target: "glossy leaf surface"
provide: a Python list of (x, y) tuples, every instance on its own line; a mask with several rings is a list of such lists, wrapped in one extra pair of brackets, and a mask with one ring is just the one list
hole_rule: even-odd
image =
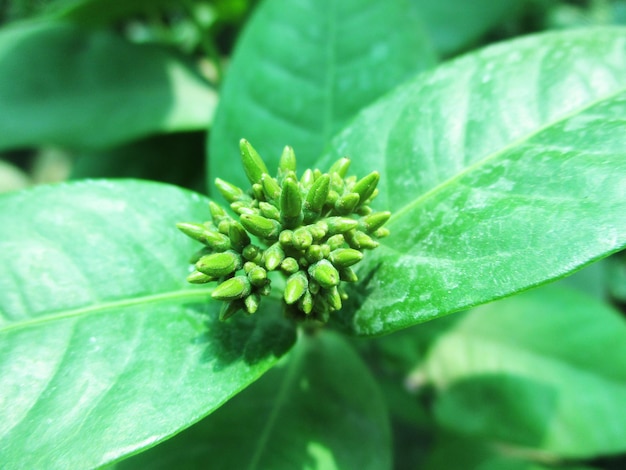
[(267, 302), (255, 318), (235, 317), (230, 322), (218, 322), (215, 302), (209, 300), (210, 287), (195, 288), (187, 284), (188, 260), (199, 244), (187, 239), (173, 225), (180, 220), (206, 220), (208, 213), (206, 198), (168, 185), (133, 181), (101, 181), (43, 187), (0, 197), (0, 430), (0, 450), (3, 468), (93, 468), (150, 446), (200, 419), (263, 374), (295, 341), (294, 329), (283, 321), (278, 307)]
[(269, 164), (272, 173), (284, 146), (289, 145), (294, 148), (301, 168), (309, 167), (320, 155), (332, 136), (344, 126), (359, 110), (408, 77), (432, 65), (434, 60), (429, 44), (422, 33), (420, 20), (414, 16), (405, 1), (383, 2), (376, 0), (267, 0), (261, 3), (241, 36), (224, 84), (211, 136), (209, 156), (209, 182), (218, 177), (239, 185), (246, 181), (242, 171), (231, 162), (239, 153), (237, 145), (241, 138), (247, 138)]
[(626, 448), (626, 321), (618, 313), (596, 300), (566, 289), (549, 286), (475, 309), (441, 337), (423, 365), (416, 373), (439, 390), (435, 410), (439, 422), (451, 429), (493, 442), (542, 451), (557, 456), (587, 458), (599, 455), (623, 453)]
[(382, 171), (378, 206), (394, 212), (387, 226), (392, 232), (382, 246), (365, 258), (360, 275), (364, 280), (353, 294), (354, 311), (346, 310), (342, 320), (345, 326), (358, 334), (381, 334), (511, 294), (567, 274), (626, 245), (626, 30), (610, 28), (539, 35), (490, 47), (423, 74), (362, 113), (334, 142), (334, 150), (320, 165), (323, 169), (338, 156), (353, 156), (353, 171), (362, 176), (375, 169)]
[(388, 423), (382, 395), (366, 367), (342, 338), (332, 333), (322, 332), (312, 336), (302, 336), (286, 362), (270, 371), (258, 382), (234, 398), (216, 412), (183, 433), (147, 452), (121, 463), (118, 468), (124, 469), (143, 468), (160, 469), (175, 468), (250, 469), (318, 469), (322, 470), (361, 469), (379, 470), (391, 468), (391, 446)]
[(160, 48), (127, 43), (111, 32), (101, 31), (89, 32), (67, 24), (25, 22), (0, 30), (0, 150), (44, 144), (54, 144), (72, 147), (106, 147), (152, 133), (199, 129), (205, 129), (211, 121), (216, 101), (215, 94), (204, 80), (188, 65), (172, 54)]

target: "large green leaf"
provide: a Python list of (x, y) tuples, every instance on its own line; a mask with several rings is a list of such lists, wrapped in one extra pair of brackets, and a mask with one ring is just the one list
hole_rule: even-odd
[(347, 344), (336, 334), (323, 332), (308, 336), (302, 336), (286, 363), (269, 371), (263, 378), (203, 421), (170, 440), (145, 453), (121, 463), (118, 467), (133, 469), (137, 468), (164, 469), (174, 468), (248, 469), (317, 469), (321, 470), (360, 469), (382, 470), (391, 467), (391, 446), (388, 423), (382, 396), (367, 369)]
[(450, 54), (467, 47), (471, 46), (474, 42), (504, 19), (511, 16), (520, 7), (524, 0), (474, 0), (470, 2), (466, 0), (411, 0), (412, 4), (418, 11), (437, 50), (443, 54)]
[(550, 286), (481, 307), (471, 312), (441, 337), (422, 366), (415, 372), (424, 382), (434, 384), (440, 392), (434, 408), (440, 423), (457, 431), (503, 444), (532, 449), (567, 457), (589, 457), (626, 451), (626, 322), (618, 313), (596, 300), (566, 289)]
[(331, 137), (351, 119), (355, 113), (409, 76), (432, 65), (433, 55), (422, 31), (419, 19), (413, 16), (406, 0), (387, 2), (373, 0), (265, 0), (258, 8), (241, 37), (225, 82), (211, 135), (209, 158), (211, 180), (217, 176), (238, 184), (245, 183), (244, 173), (231, 160), (238, 155), (238, 141), (243, 137), (249, 140), (268, 162), (271, 170), (277, 161), (284, 146), (292, 145), (302, 167), (308, 167), (321, 154)]
[(362, 175), (376, 168), (382, 171), (378, 206), (395, 211), (388, 225), (392, 235), (362, 263), (360, 290), (353, 293), (354, 310), (346, 310), (342, 323), (359, 334), (381, 334), (510, 294), (561, 276), (626, 245), (626, 30), (609, 28), (539, 35), (490, 47), (423, 74), (359, 115), (336, 139), (323, 167), (339, 155), (352, 155), (355, 173)]
[(0, 149), (47, 144), (55, 144), (73, 147), (106, 147), (159, 131), (176, 131), (206, 128), (211, 120), (216, 101), (215, 94), (204, 80), (188, 65), (174, 55), (158, 47), (137, 45), (127, 43), (111, 32), (101, 31), (90, 32), (65, 24), (32, 22), (19, 24), (0, 31)]
[(207, 288), (190, 288), (185, 282), (189, 255), (197, 248), (173, 227), (176, 220), (205, 220), (207, 199), (169, 185), (132, 181), (101, 181), (44, 187), (0, 197), (0, 433), (0, 460), (3, 468), (93, 468), (150, 446), (195, 422), (255, 380), (277, 361), (296, 339), (293, 330), (271, 304), (254, 318), (234, 317), (232, 322), (219, 322)]

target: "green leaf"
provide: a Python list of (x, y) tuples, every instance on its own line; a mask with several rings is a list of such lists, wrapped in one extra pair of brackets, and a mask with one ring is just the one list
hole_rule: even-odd
[(302, 336), (286, 362), (270, 371), (258, 382), (234, 398), (212, 415), (183, 433), (147, 452), (121, 463), (120, 468), (157, 468), (265, 469), (318, 469), (322, 470), (345, 469), (366, 469), (379, 470), (391, 468), (391, 446), (388, 421), (381, 394), (365, 366), (341, 337), (333, 333), (320, 332), (312, 336)]
[(19, 23), (0, 32), (0, 150), (42, 144), (56, 144), (71, 147), (108, 147), (152, 133), (200, 129), (205, 129), (211, 120), (216, 101), (215, 93), (193, 69), (174, 55), (158, 47), (129, 44), (111, 32), (101, 31), (89, 32), (64, 23)]
[(364, 258), (358, 276), (364, 280), (353, 294), (354, 308), (344, 310), (343, 324), (358, 334), (381, 334), (505, 296), (565, 275), (626, 245), (626, 212), (624, 208), (626, 173), (626, 29), (609, 28), (538, 35), (490, 47), (423, 74), (360, 114), (334, 141), (333, 149), (320, 164), (323, 168), (339, 156), (353, 156), (353, 171), (360, 176), (378, 168), (381, 172), (379, 207), (394, 212), (387, 225), (392, 235), (383, 240), (385, 244)]
[(626, 451), (626, 322), (618, 313), (596, 300), (566, 289), (550, 286), (475, 309), (441, 337), (425, 362), (414, 374), (424, 382), (433, 384), (439, 392), (434, 412), (441, 424), (458, 432), (503, 444), (537, 450), (558, 456), (585, 458)]
[(219, 306), (209, 299), (212, 288), (196, 288), (186, 283), (189, 257), (199, 246), (176, 230), (174, 223), (183, 220), (206, 220), (208, 213), (206, 198), (172, 186), (134, 181), (101, 181), (44, 187), (0, 197), (0, 445), (3, 468), (94, 468), (149, 447), (197, 421), (258, 378), (291, 346), (295, 339), (293, 327), (285, 323), (278, 308), (266, 303), (266, 310), (251, 318), (240, 316), (223, 323), (217, 320)]
[(563, 470), (595, 470), (591, 467), (572, 464), (568, 465), (548, 458), (544, 455), (526, 452), (491, 443), (478, 439), (473, 439), (448, 433), (441, 433), (433, 450), (426, 464), (422, 468), (426, 470), (448, 470), (454, 468), (461, 468), (465, 470), (550, 470), (556, 468)]
[(283, 148), (287, 144), (294, 148), (301, 169), (308, 167), (319, 157), (332, 136), (348, 122), (359, 110), (408, 77), (433, 65), (434, 58), (419, 21), (411, 12), (406, 1), (383, 2), (375, 0), (267, 0), (260, 4), (241, 37), (225, 82), (211, 135), (209, 157), (211, 181), (216, 176), (239, 185), (246, 182), (243, 171), (231, 162), (239, 153), (237, 146), (240, 139), (245, 136), (269, 164), (270, 172), (276, 167)]
[(469, 2), (465, 0), (412, 0), (412, 5), (417, 9), (438, 52), (447, 55), (470, 46), (483, 35), (519, 9), (524, 0), (476, 0)]

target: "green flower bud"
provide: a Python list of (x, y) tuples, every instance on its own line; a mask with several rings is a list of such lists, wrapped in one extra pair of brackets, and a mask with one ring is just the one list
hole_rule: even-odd
[(314, 241), (318, 241), (322, 239), (327, 234), (328, 230), (328, 225), (323, 221), (319, 221), (312, 225), (306, 226), (307, 230), (311, 233)]
[(213, 222), (217, 225), (224, 219), (228, 219), (230, 218), (224, 209), (220, 206), (212, 201), (209, 201), (209, 208)]
[(293, 232), (290, 230), (283, 230), (280, 234), (279, 238), (279, 242), (284, 246), (282, 247), (288, 247), (293, 246)]
[(340, 248), (331, 252), (329, 258), (335, 267), (339, 268), (343, 268), (351, 266), (359, 262), (363, 257), (363, 253), (357, 250), (349, 248)]
[(236, 276), (223, 282), (215, 288), (211, 295), (214, 299), (223, 300), (231, 300), (242, 299), (249, 295), (251, 291), (251, 284), (247, 276)]
[(263, 191), (268, 201), (279, 201), (281, 193), (281, 188), (276, 180), (269, 175), (265, 173), (262, 177), (262, 181)]
[(268, 279), (266, 283), (258, 288), (258, 293), (263, 296), (266, 296), (270, 294), (271, 292), (271, 281)]
[(236, 249), (240, 252), (244, 248), (249, 245), (251, 241), (247, 233), (242, 225), (238, 222), (232, 221), (229, 227), (229, 238), (232, 245)]
[(229, 205), (234, 212), (240, 215), (247, 214), (258, 214), (259, 212), (257, 208), (253, 208), (250, 201), (237, 201)]
[(285, 258), (285, 254), (281, 244), (278, 242), (272, 245), (265, 251), (264, 256), (265, 265), (268, 271), (272, 271), (276, 269), (282, 262)]
[(239, 220), (246, 230), (254, 235), (264, 239), (277, 239), (282, 228), (281, 224), (275, 220), (269, 219), (259, 215), (249, 214), (242, 214)]
[(194, 284), (202, 284), (214, 281), (216, 280), (216, 278), (203, 273), (198, 271), (195, 271), (186, 277), (187, 281)]
[(340, 197), (338, 192), (334, 190), (330, 190), (327, 199), (327, 206), (332, 209), (339, 198)]
[(284, 271), (289, 274), (292, 274), (299, 270), (299, 266), (298, 263), (295, 258), (290, 257), (286, 257), (281, 264), (280, 268)]
[(255, 266), (248, 274), (248, 278), (253, 285), (257, 287), (261, 287), (267, 284), (268, 281), (267, 276), (267, 271), (263, 268), (259, 266)]
[(349, 168), (351, 161), (347, 158), (341, 158), (331, 166), (329, 170), (330, 174), (334, 173), (338, 174), (342, 178), (344, 178)]
[(205, 274), (218, 278), (230, 274), (240, 268), (242, 263), (241, 257), (234, 251), (229, 250), (222, 253), (216, 253), (202, 257), (195, 265), (197, 270)]
[(313, 238), (309, 230), (304, 227), (300, 227), (293, 232), (293, 238), (292, 242), (294, 247), (299, 250), (305, 250), (312, 244)]
[(342, 234), (338, 234), (330, 237), (326, 242), (330, 250), (335, 250), (343, 246), (345, 242), (345, 240)]
[(218, 227), (218, 231), (222, 234), (226, 236), (228, 236), (230, 229), (230, 225), (233, 220), (233, 219), (228, 218), (224, 218), (219, 222)]
[(249, 197), (245, 194), (243, 190), (238, 187), (231, 184), (219, 178), (215, 178), (215, 184), (218, 189), (224, 198), (228, 203), (232, 203), (242, 199), (249, 199)]
[(242, 161), (245, 173), (251, 184), (261, 183), (263, 174), (269, 173), (263, 161), (255, 149), (251, 146), (247, 140), (241, 138), (240, 143), (240, 148)]
[(260, 201), (264, 201), (265, 197), (262, 184), (260, 183), (256, 183), (252, 185), (252, 191), (253, 197), (257, 202)]
[(322, 247), (319, 245), (311, 245), (307, 250), (305, 254), (307, 261), (311, 264), (315, 263), (320, 260), (323, 259), (323, 254)]
[(230, 240), (222, 234), (213, 229), (209, 229), (205, 225), (190, 223), (179, 223), (175, 225), (186, 235), (196, 240), (201, 242), (217, 251), (223, 251), (230, 248)]
[(379, 243), (373, 239), (363, 232), (356, 230), (357, 231), (352, 231), (348, 232), (344, 235), (349, 245), (353, 248), (361, 250), (362, 249), (373, 249), (379, 246)]
[(306, 170), (305, 170), (300, 180), (300, 183), (304, 189), (309, 189), (313, 185), (314, 181), (315, 180), (313, 171), (309, 169), (308, 169)]
[(301, 271), (297, 271), (288, 278), (286, 282), (284, 294), (284, 299), (287, 304), (290, 305), (296, 302), (307, 290), (308, 284), (308, 280), (306, 275)]
[(295, 154), (293, 148), (289, 146), (285, 146), (280, 158), (278, 168), (279, 176), (283, 176), (288, 173), (296, 171), (296, 159)]
[(264, 202), (259, 202), (259, 208), (262, 216), (272, 219), (276, 220), (280, 220), (280, 212), (274, 205)]
[(260, 264), (262, 259), (262, 250), (258, 247), (252, 244), (250, 244), (243, 249), (242, 254), (243, 258), (247, 260), (256, 264)]
[(380, 179), (380, 174), (376, 171), (374, 171), (357, 182), (352, 189), (352, 192), (359, 194), (361, 203), (365, 203), (373, 194)]
[(327, 260), (324, 259), (312, 265), (308, 268), (308, 274), (319, 283), (321, 287), (328, 288), (336, 286), (340, 282), (338, 270)]
[(250, 261), (246, 261), (243, 266), (244, 272), (247, 274), (249, 274), (251, 270), (259, 266), (255, 263)]
[(219, 317), (220, 321), (224, 321), (232, 316), (240, 310), (244, 308), (243, 302), (239, 300), (234, 300), (236, 301), (225, 302), (222, 306)]
[(339, 268), (338, 270), (340, 277), (341, 280), (347, 282), (354, 282), (358, 281), (358, 277), (354, 271), (349, 267), (345, 268)]
[(321, 175), (312, 185), (307, 195), (304, 206), (310, 215), (310, 220), (304, 222), (309, 222), (319, 215), (328, 197), (330, 184), (330, 179), (329, 175)]
[(323, 291), (324, 299), (332, 311), (340, 310), (342, 306), (342, 300), (337, 288), (338, 287), (334, 287)]
[(390, 232), (387, 228), (383, 227), (380, 228), (374, 232), (374, 236), (378, 238), (383, 238), (389, 236)]
[(314, 279), (310, 277), (309, 282), (309, 290), (312, 295), (316, 295), (320, 292), (321, 288), (319, 283)]
[(346, 215), (352, 213), (355, 208), (358, 204), (360, 200), (360, 196), (356, 193), (347, 193), (339, 198), (335, 203), (334, 208), (337, 213), (341, 215)]
[(383, 212), (379, 212), (373, 213), (363, 218), (360, 225), (369, 233), (374, 232), (385, 224), (389, 219), (392, 214), (388, 211)]
[(312, 312), (314, 304), (312, 296), (309, 290), (306, 290), (298, 302), (298, 306), (301, 311), (308, 315)]
[(257, 311), (260, 304), (261, 298), (259, 294), (255, 293), (252, 294), (245, 298), (244, 303), (247, 313), (252, 314), (253, 314)]
[(328, 233), (332, 235), (344, 233), (348, 231), (353, 229), (358, 226), (358, 222), (353, 219), (342, 217), (329, 217), (324, 220), (328, 226)]
[(290, 179), (284, 179), (282, 186), (282, 191), (280, 200), (281, 220), (285, 226), (289, 228), (297, 226), (302, 221), (302, 199), (300, 189), (298, 184)]

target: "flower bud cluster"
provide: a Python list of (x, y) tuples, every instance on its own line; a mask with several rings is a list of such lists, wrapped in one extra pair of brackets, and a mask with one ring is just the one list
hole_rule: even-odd
[(262, 159), (246, 140), (241, 140), (240, 147), (244, 170), (252, 186), (248, 192), (218, 178), (215, 184), (237, 217), (233, 217), (213, 201), (209, 203), (211, 220), (204, 223), (178, 223), (178, 228), (187, 235), (203, 243), (206, 247), (194, 257), (195, 269), (187, 278), (190, 283), (219, 283), (212, 293), (213, 298), (225, 301), (219, 318), (225, 319), (241, 309), (251, 315), (257, 311), (262, 297), (270, 294), (271, 284), (268, 272), (280, 271), (286, 279), (283, 297), (286, 314), (299, 319), (310, 318), (326, 322), (331, 312), (340, 309), (347, 297), (340, 282), (356, 282), (358, 277), (351, 268), (363, 258), (363, 251), (378, 247), (378, 239), (390, 234), (383, 226), (390, 217), (390, 212), (373, 212), (369, 205), (378, 193), (379, 172), (373, 172), (362, 178), (346, 177), (351, 160), (342, 157), (325, 173), (308, 169), (298, 178), (294, 151), (289, 147), (284, 148), (276, 177), (271, 177)]

